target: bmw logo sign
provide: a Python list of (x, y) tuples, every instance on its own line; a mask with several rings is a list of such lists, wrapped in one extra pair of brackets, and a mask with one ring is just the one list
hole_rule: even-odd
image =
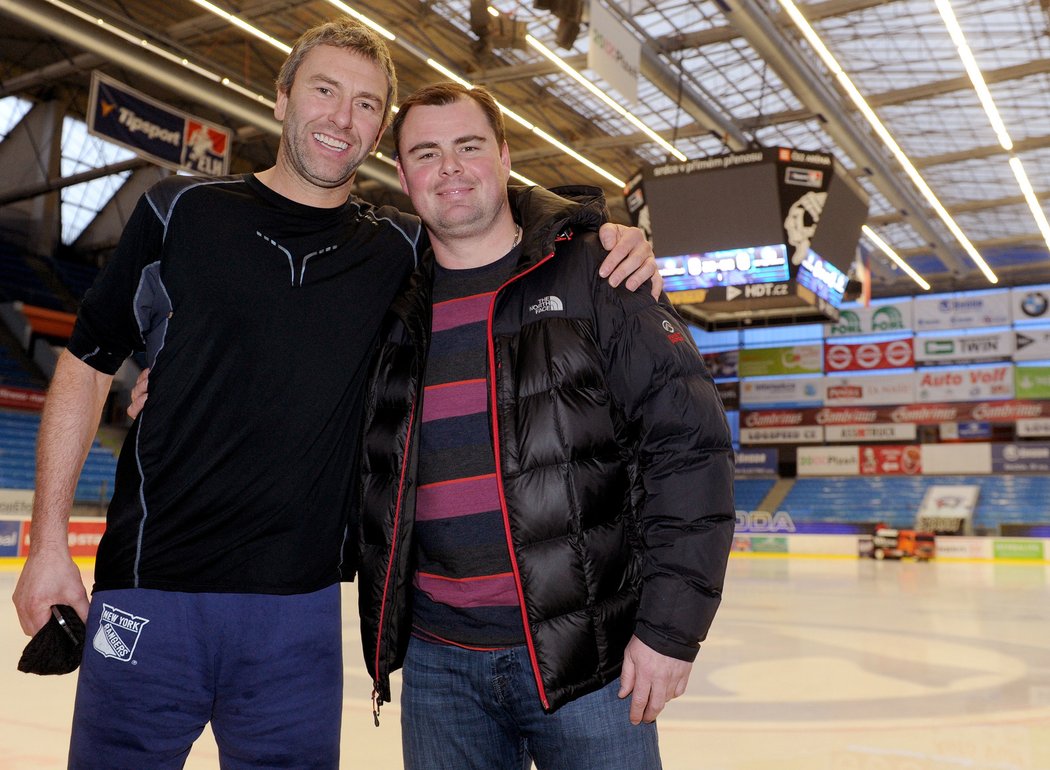
[(1021, 304), (1022, 311), (1029, 317), (1039, 317), (1045, 314), (1048, 308), (1048, 300), (1046, 295), (1040, 292), (1030, 292), (1024, 298)]

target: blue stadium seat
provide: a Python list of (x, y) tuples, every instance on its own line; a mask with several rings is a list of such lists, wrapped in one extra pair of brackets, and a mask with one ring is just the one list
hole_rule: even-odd
[(64, 304), (54, 293), (37, 273), (30, 267), (19, 253), (10, 247), (0, 245), (0, 302), (22, 301), (34, 305), (54, 310), (66, 310)]
[[(8, 411), (0, 411), (0, 488), (19, 489), (33, 489), (35, 481), (35, 446), (39, 423), (39, 414)], [(90, 449), (76, 489), (75, 498), (77, 502), (86, 503), (108, 502), (112, 494), (117, 461), (112, 452), (96, 440)]]
[(14, 357), (6, 346), (0, 343), (0, 383), (14, 387), (40, 389), (45, 385), (32, 373), (26, 370), (19, 361)]
[(883, 522), (895, 527), (912, 527), (926, 490), (931, 485), (975, 485), (981, 488), (972, 521), (976, 532), (996, 532), (1002, 523), (1050, 523), (1050, 478), (1035, 474), (1006, 476), (953, 476), (815, 477), (798, 478), (779, 508), (788, 512), (796, 523)]
[(777, 480), (770, 478), (737, 478), (734, 485), (735, 497), (735, 506), (737, 510), (748, 511), (757, 510), (762, 501), (769, 492)]

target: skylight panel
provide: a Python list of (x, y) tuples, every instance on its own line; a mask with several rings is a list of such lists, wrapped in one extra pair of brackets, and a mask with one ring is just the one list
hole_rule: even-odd
[(31, 109), (33, 103), (15, 96), (11, 96), (0, 99), (0, 140), (6, 137), (10, 132), (22, 119)]
[(1032, 137), (1045, 137), (1050, 134), (1050, 73), (1043, 72), (1019, 79), (989, 84), (989, 89), (998, 108), (1003, 121), (1015, 142)]
[[(988, 209), (984, 209), (979, 212), (957, 214), (957, 220), (977, 241), (994, 241), (998, 239), (1031, 235), (1032, 244), (1037, 244), (1042, 240), (1033, 222), (1031, 212), (1024, 202)], [(1016, 195), (1016, 182), (1013, 186), (1013, 191)]]
[[(126, 171), (63, 188), (61, 192), (62, 242), (70, 245), (90, 223), (132, 172)], [(61, 173), (65, 177), (93, 169), (103, 167), (136, 156), (133, 152), (89, 134), (85, 122), (67, 116), (63, 122)]]

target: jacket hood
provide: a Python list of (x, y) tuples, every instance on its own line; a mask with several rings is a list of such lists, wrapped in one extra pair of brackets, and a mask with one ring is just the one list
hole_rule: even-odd
[(600, 188), (588, 186), (569, 186), (556, 188), (553, 192), (542, 187), (508, 186), (508, 193), (511, 206), (515, 219), (523, 230), (523, 263), (533, 263), (553, 252), (556, 238), (567, 230), (596, 230), (609, 218), (604, 196)]

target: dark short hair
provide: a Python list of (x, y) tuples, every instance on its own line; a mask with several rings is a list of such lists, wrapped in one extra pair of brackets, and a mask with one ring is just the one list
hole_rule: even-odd
[(393, 120), (392, 129), (395, 151), (400, 153), (399, 141), (402, 125), (410, 109), (415, 106), (443, 106), (452, 104), (461, 99), (472, 99), (481, 107), (493, 131), (499, 148), (506, 140), (506, 127), (501, 110), (490, 92), (482, 86), (468, 88), (456, 82), (441, 82), (420, 88), (402, 102)]
[(289, 92), (298, 70), (308, 52), (321, 45), (327, 45), (347, 50), (375, 63), (387, 76), (387, 92), (384, 107), (383, 128), (388, 123), (397, 87), (396, 73), (388, 46), (378, 34), (360, 22), (348, 16), (344, 16), (309, 29), (298, 38), (279, 71), (275, 84), (278, 91)]

